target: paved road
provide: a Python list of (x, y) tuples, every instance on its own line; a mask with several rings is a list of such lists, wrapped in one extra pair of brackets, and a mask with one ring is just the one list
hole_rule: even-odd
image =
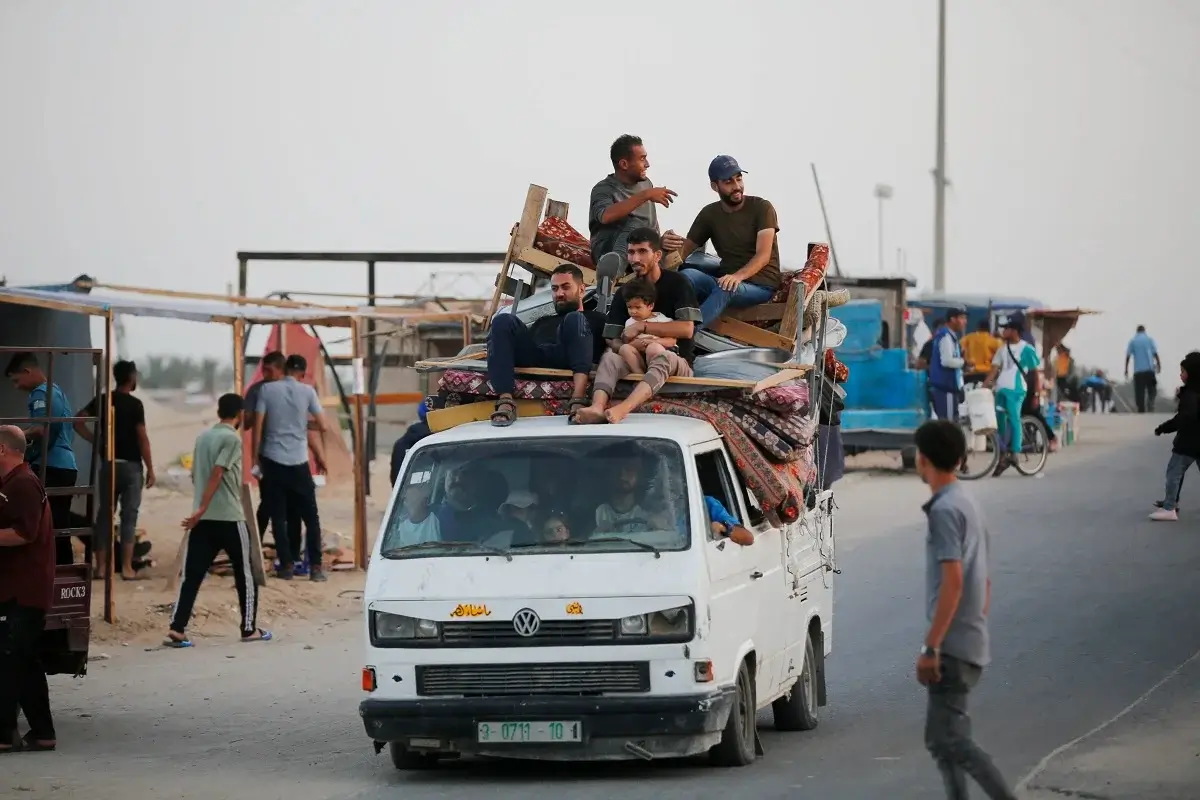
[[(360, 649), (354, 622), (290, 631), (269, 646), (209, 641), (188, 652), (118, 649), (83, 682), (57, 681), (54, 688), (63, 750), (54, 755), (13, 756), (0, 771), (0, 795), (34, 799), (72, 790), (95, 800), (140, 798), (375, 799), (481, 798), (709, 798), (739, 794), (759, 800), (823, 794), (841, 800), (939, 797), (939, 780), (920, 742), (924, 698), (910, 673), (923, 633), (922, 486), (912, 476), (850, 476), (840, 491), (839, 576), (834, 657), (830, 663), (830, 702), (817, 732), (778, 735), (762, 720), (766, 757), (748, 769), (717, 770), (693, 764), (577, 766), (458, 764), (427, 774), (401, 774), (372, 754), (355, 715)], [(1014, 783), (1060, 746), (1111, 718), (1200, 649), (1199, 603), (1200, 501), (1185, 488), (1185, 523), (1155, 527), (1142, 520), (1160, 485), (1167, 444), (1148, 435), (1157, 419), (1107, 420), (1107, 443), (1082, 444), (1055, 459), (1043, 479), (1009, 476), (976, 484), (993, 530), (995, 660), (977, 696), (977, 734)]]

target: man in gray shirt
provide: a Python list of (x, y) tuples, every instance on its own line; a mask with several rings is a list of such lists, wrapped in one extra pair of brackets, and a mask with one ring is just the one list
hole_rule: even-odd
[[(251, 457), (265, 478), (262, 489), (273, 528), (276, 532), (288, 530), (288, 509), (293, 507), (304, 524), (311, 581), (322, 581), (326, 579), (321, 568), (321, 536), (314, 481), (309, 466), (309, 427), (311, 419), (317, 431), (324, 434), (323, 412), (315, 390), (295, 377), (305, 373), (307, 365), (302, 356), (292, 355), (287, 360), (287, 374), (283, 379), (262, 383), (258, 393)], [(285, 580), (292, 580), (294, 560), (289, 535), (276, 535), (276, 548), (280, 565), (276, 576)], [(317, 437), (313, 437), (313, 456), (318, 472), (325, 473), (325, 459)]]
[[(628, 234), (638, 228), (649, 227), (658, 232), (659, 228), (655, 204), (669, 207), (677, 193), (664, 187), (657, 187), (646, 177), (649, 166), (647, 153), (641, 138), (626, 133), (614, 141), (610, 149), (610, 157), (614, 171), (594, 186), (590, 196), (589, 221), (591, 255), (594, 263), (598, 263), (601, 256), (611, 252), (625, 254)], [(664, 248), (668, 251), (679, 250), (683, 245), (683, 239), (671, 230), (662, 235)]]
[(925, 423), (916, 431), (917, 471), (934, 495), (923, 507), (929, 521), (926, 543), (926, 609), (930, 626), (916, 664), (917, 680), (929, 689), (925, 741), (943, 777), (947, 797), (951, 800), (967, 800), (967, 775), (971, 776), (990, 798), (1016, 799), (988, 754), (972, 740), (967, 705), (968, 693), (978, 682), (990, 659), (988, 620), (991, 586), (988, 570), (989, 536), (980, 506), (956, 477), (966, 453), (966, 440), (961, 428), (951, 421), (937, 420)]

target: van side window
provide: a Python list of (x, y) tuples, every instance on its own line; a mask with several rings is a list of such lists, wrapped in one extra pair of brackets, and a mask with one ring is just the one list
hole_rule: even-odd
[[(737, 501), (736, 486), (730, 474), (721, 450), (713, 450), (696, 455), (695, 458), (701, 491), (703, 495), (713, 497), (734, 517), (738, 519), (739, 523), (743, 523)], [(709, 540), (719, 538), (710, 531), (708, 535)]]
[(747, 488), (744, 481), (740, 475), (735, 475), (735, 480), (744, 500), (751, 527), (755, 527), (761, 524), (766, 520), (766, 516), (754, 496)]

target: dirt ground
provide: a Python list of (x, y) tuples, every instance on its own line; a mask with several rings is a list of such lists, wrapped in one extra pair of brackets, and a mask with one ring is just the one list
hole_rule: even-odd
[[(127, 582), (117, 578), (114, 583), (115, 624), (104, 623), (103, 580), (94, 581), (92, 643), (107, 646), (142, 644), (160, 639), (165, 632), (178, 587), (168, 588), (168, 577), (175, 562), (182, 539), (180, 523), (190, 512), (192, 499), (190, 482), (185, 473), (159, 468), (159, 485), (144, 492), (138, 526), (153, 546), (151, 556), (156, 564), (141, 572), (147, 579)], [(259, 625), (271, 628), (286, 620), (322, 620), (342, 617), (345, 610), (357, 608), (363, 581), (362, 573), (334, 568), (327, 583), (313, 583), (301, 577), (289, 583), (269, 578), (267, 586), (260, 591)], [(239, 613), (233, 578), (210, 574), (201, 589), (189, 633), (197, 638), (232, 636), (237, 632)], [(352, 564), (354, 519), (352, 484), (342, 484), (317, 488), (323, 537), (326, 546), (336, 544)], [(372, 493), (367, 502), (367, 531), (371, 542), (380, 525), (389, 495), (386, 461), (378, 460), (372, 474)]]

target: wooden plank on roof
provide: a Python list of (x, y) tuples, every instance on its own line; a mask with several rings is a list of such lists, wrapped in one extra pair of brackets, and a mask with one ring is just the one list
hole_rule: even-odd
[(546, 203), (545, 213), (545, 217), (554, 217), (566, 221), (568, 217), (569, 209), (569, 203), (552, 199), (548, 199)]
[(549, 275), (558, 267), (564, 265), (576, 266), (583, 273), (585, 286), (595, 285), (595, 270), (581, 266), (557, 257), (533, 247), (528, 247), (521, 251), (514, 260), (519, 264), (534, 271)]
[(709, 329), (714, 333), (725, 336), (741, 343), (758, 347), (772, 347), (790, 351), (795, 348), (795, 340), (761, 329), (742, 321), (723, 316), (713, 322)]
[[(440, 432), (466, 423), (488, 421), (495, 410), (495, 401), (483, 401), (428, 411), (426, 421), (432, 433)], [(518, 417), (528, 417), (545, 416), (547, 412), (542, 402), (538, 401), (520, 399), (515, 401)]]
[(779, 336), (791, 343), (785, 349), (793, 350), (800, 323), (801, 316), (811, 299), (811, 295), (802, 297), (804, 286), (799, 280), (792, 284), (792, 288), (784, 305), (779, 332)]
[(755, 394), (761, 391), (778, 386), (789, 381), (802, 377), (808, 371), (800, 369), (785, 369), (778, 372), (759, 381), (753, 388), (751, 393)]
[(506, 283), (514, 256), (527, 248), (533, 247), (542, 212), (548, 198), (548, 189), (532, 183), (528, 189), (521, 216), (511, 232), (509, 246), (497, 276), (493, 295), (488, 314), (488, 324), (499, 308), (499, 300)]
[(514, 252), (519, 253), (525, 249), (533, 246), (541, 218), (542, 212), (548, 198), (548, 189), (532, 183), (529, 188), (516, 233), (514, 243)]
[(754, 306), (729, 310), (723, 315), (740, 321), (749, 322), (766, 321), (770, 322), (783, 320), (784, 316), (786, 303), (768, 303)]

